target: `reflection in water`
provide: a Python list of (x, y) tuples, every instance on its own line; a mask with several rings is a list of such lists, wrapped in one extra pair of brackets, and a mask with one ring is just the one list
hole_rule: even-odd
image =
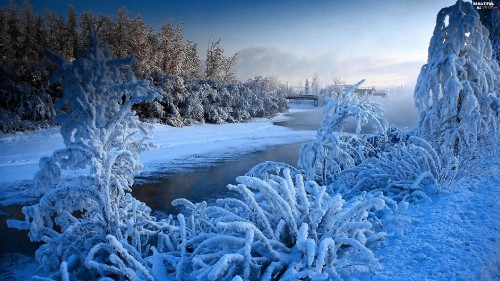
[(282, 145), (265, 150), (249, 154), (241, 158), (225, 160), (217, 166), (200, 169), (196, 171), (191, 171), (180, 174), (168, 174), (164, 178), (158, 179), (159, 183), (151, 183), (134, 186), (132, 195), (141, 201), (145, 203), (154, 210), (172, 213), (179, 212), (171, 205), (171, 201), (178, 198), (185, 198), (195, 202), (208, 201), (225, 196), (234, 196), (234, 194), (226, 188), (227, 184), (235, 184), (235, 178), (244, 174), (257, 164), (267, 161), (274, 161), (287, 163), (296, 166), (301, 143)]
[(287, 114), (285, 116), (292, 118), (284, 121), (274, 122), (275, 125), (287, 127), (297, 131), (304, 130), (311, 130), (315, 131), (319, 129), (322, 118), (323, 118), (322, 113), (322, 108), (317, 108), (313, 110), (295, 112)]
[(25, 254), (30, 255), (34, 255), (35, 251), (42, 243), (35, 243), (31, 242), (28, 236), (28, 231), (21, 231), (16, 229), (8, 228), (6, 222), (7, 219), (17, 219), (24, 220), (24, 214), (22, 214), (20, 206), (1, 206), (0, 211), (6, 212), (9, 216), (0, 215), (0, 231), (1, 235), (0, 250), (0, 255), (11, 252), (16, 252)]

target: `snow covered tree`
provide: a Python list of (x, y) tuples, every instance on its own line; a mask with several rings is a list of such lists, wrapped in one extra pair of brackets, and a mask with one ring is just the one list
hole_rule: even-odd
[(407, 202), (430, 201), (429, 195), (438, 191), (445, 185), (454, 180), (457, 172), (456, 162), (442, 163), (441, 159), (429, 143), (423, 139), (415, 136), (410, 132), (400, 131), (394, 127), (388, 131), (389, 142), (374, 143), (372, 139), (369, 143), (374, 146), (372, 157), (366, 158), (357, 165), (348, 168), (340, 172), (338, 180), (330, 186), (332, 192), (339, 193), (346, 199), (358, 196), (364, 192), (369, 192), (373, 193), (380, 192), (387, 198), (385, 202), (392, 202), (393, 207), (397, 208), (397, 204), (402, 201)]
[(171, 21), (169, 21), (162, 26), (160, 35), (159, 44), (160, 66), (161, 70), (169, 74), (174, 75), (180, 75), (181, 73), (184, 54), (184, 50), (182, 30), (183, 26), (179, 24), (174, 27)]
[(197, 48), (197, 44), (188, 40), (185, 46), (184, 58), (182, 66), (182, 72), (181, 74), (185, 76), (190, 76), (200, 78), (201, 74), (200, 61)]
[(468, 158), (474, 157), (474, 150), (481, 144), (490, 146), (495, 144), (497, 140), (499, 127), (500, 81), (500, 71), (497, 61), (492, 58), (492, 49), (487, 30), (480, 22), (478, 14), (470, 3), (459, 0), (455, 5), (442, 9), (438, 14), (434, 31), (429, 48), (428, 63), (422, 67), (414, 93), (415, 101), (420, 114), (417, 131), (420, 136), (430, 141), (434, 148), (445, 158), (449, 156)]
[(207, 51), (206, 72), (205, 70), (206, 77), (218, 79), (224, 81), (231, 81), (235, 79), (235, 74), (233, 68), (238, 54), (236, 54), (231, 57), (227, 57), (224, 55), (224, 51), (220, 46), (220, 39), (216, 41), (212, 40), (209, 44)]
[(497, 37), (492, 40), (492, 46), (494, 57), (500, 65), (500, 37)]
[(64, 18), (58, 16), (52, 11), (46, 11), (46, 16), (48, 35), (48, 44), (49, 42), (48, 48), (60, 55), (64, 55), (66, 47), (66, 42), (65, 38), (66, 36), (65, 27), (65, 23)]
[(71, 4), (68, 9), (69, 9), (68, 14), (68, 19), (65, 28), (66, 39), (68, 43), (65, 49), (65, 57), (70, 58), (76, 58), (78, 50), (79, 50), (78, 35), (77, 16), (74, 8)]
[(6, 42), (6, 51), (7, 51), (6, 55), (9, 59), (7, 60), (12, 64), (21, 58), (21, 51), (22, 53), (21, 42), (22, 42), (20, 21), (18, 17), (17, 7), (12, 4), (12, 1), (7, 10), (7, 17), (6, 24), (8, 39)]
[(80, 19), (79, 25), (80, 27), (80, 32), (79, 49), (83, 49), (84, 47), (89, 45), (91, 40), (90, 38), (90, 34), (91, 30), (97, 30), (96, 21), (97, 21), (94, 15), (90, 12), (86, 11), (81, 14)]
[(311, 86), (311, 94), (316, 96), (319, 95), (319, 80), (318, 75), (316, 72), (313, 78)]
[(154, 29), (145, 23), (141, 16), (136, 16), (131, 23), (131, 30), (129, 31), (130, 55), (134, 56), (137, 60), (137, 65), (134, 65), (134, 71), (140, 75), (144, 75), (160, 69), (157, 66), (155, 53), (158, 45), (158, 41), (154, 33)]
[(35, 19), (32, 12), (32, 7), (28, 2), (24, 2), (22, 10), (22, 20), (21, 47), (22, 53), (20, 58), (24, 61), (34, 61), (38, 56), (37, 43), (39, 43), (35, 41)]
[(314, 180), (324, 185), (330, 184), (338, 177), (338, 173), (347, 168), (358, 164), (373, 153), (372, 145), (365, 139), (359, 138), (351, 134), (346, 134), (342, 133), (344, 121), (354, 118), (356, 122), (356, 133), (360, 133), (362, 127), (370, 123), (377, 130), (374, 135), (380, 135), (382, 139), (386, 139), (387, 122), (382, 116), (383, 110), (379, 105), (370, 101), (365, 97), (361, 99), (353, 91), (364, 82), (364, 79), (346, 90), (336, 99), (330, 98), (323, 112), (324, 118), (318, 130), (316, 140), (303, 145), (299, 155), (299, 167), (304, 168), (307, 180)]
[(224, 75), (223, 71), (224, 71), (225, 58), (223, 53), (223, 49), (219, 47), (220, 40), (216, 41), (212, 40), (209, 45), (207, 51), (206, 72), (205, 70), (206, 77), (216, 78), (217, 79), (221, 79)]
[[(331, 194), (339, 194), (347, 200), (360, 196), (365, 192), (373, 195), (380, 194), (396, 208), (401, 201), (412, 201), (429, 200), (428, 194), (439, 190), (441, 186), (453, 180), (457, 172), (457, 161), (443, 162), (434, 149), (427, 141), (414, 135), (414, 132), (401, 131), (393, 126), (389, 127), (387, 122), (382, 116), (383, 111), (380, 105), (370, 102), (366, 96), (361, 97), (353, 92), (365, 80), (362, 80), (339, 95), (336, 99), (330, 98), (324, 110), (324, 118), (318, 131), (316, 140), (303, 145), (300, 152), (298, 166), (303, 168), (303, 172), (308, 180), (313, 180), (327, 186), (327, 191)], [(343, 124), (354, 121), (356, 125), (356, 134), (343, 132)], [(374, 131), (360, 134), (362, 127), (369, 124), (373, 126)]]
[(138, 154), (152, 146), (150, 141), (151, 127), (139, 121), (131, 108), (133, 104), (154, 98), (157, 91), (150, 88), (147, 81), (136, 79), (129, 66), (134, 62), (132, 58), (116, 58), (106, 46), (99, 46), (96, 36), (91, 36), (91, 48), (81, 52), (76, 60), (70, 63), (54, 53), (48, 51), (48, 57), (60, 66), (53, 75), (52, 82), (62, 80), (64, 97), (56, 104), (61, 113), (56, 118), (61, 124), (61, 134), (66, 147), (55, 151), (51, 156), (40, 159), (40, 169), (35, 176), (33, 193), (42, 196), (37, 204), (24, 207), (25, 221), (9, 221), (10, 226), (28, 228), (31, 241), (44, 241), (43, 245), (36, 251), (36, 258), (44, 269), (54, 272), (51, 277), (64, 280), (97, 278), (95, 276), (108, 276), (114, 279), (153, 280), (142, 260), (148, 253), (150, 239), (158, 225), (150, 214), (150, 209), (130, 195), (133, 178), (142, 168)]
[(500, 7), (500, 1), (497, 0), (495, 4), (496, 9), (485, 9), (477, 10), (480, 16), (480, 19), (483, 25), (488, 29), (489, 33), (489, 38), (492, 43), (493, 51), (493, 57), (500, 65), (500, 10), (497, 8)]
[(37, 45), (37, 56), (35, 60), (38, 61), (44, 61), (45, 58), (43, 54), (43, 50), (48, 47), (48, 36), (47, 31), (44, 20), (43, 20), (42, 16), (38, 15), (36, 18), (35, 25), (35, 41)]
[(5, 66), (7, 65), (9, 61), (8, 56), (9, 50), (10, 40), (7, 28), (7, 9), (0, 9), (0, 64)]
[(304, 94), (307, 95), (311, 94), (310, 93), (309, 81), (310, 80), (306, 79), (304, 90)]
[[(108, 15), (99, 14), (95, 19), (95, 29), (94, 29), (102, 42), (104, 42), (109, 45), (110, 50), (112, 51), (116, 48), (117, 48), (121, 47), (114, 44), (116, 35), (115, 32), (115, 23), (112, 17)], [(89, 44), (91, 44), (91, 40), (89, 37)]]

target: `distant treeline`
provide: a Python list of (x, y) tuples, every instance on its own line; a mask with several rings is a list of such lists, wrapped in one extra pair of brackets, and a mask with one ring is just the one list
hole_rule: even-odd
[[(272, 116), (287, 109), (286, 101), (269, 79), (259, 77), (254, 80), (243, 83), (235, 81), (235, 74), (233, 68), (237, 55), (226, 56), (220, 45), (220, 40), (211, 40), (206, 51), (207, 59), (204, 69), (202, 69), (196, 43), (183, 39), (183, 25), (167, 21), (158, 32), (143, 21), (140, 15), (133, 16), (124, 8), (119, 9), (115, 17), (85, 12), (78, 16), (73, 7), (69, 5), (68, 16), (64, 17), (48, 10), (42, 15), (34, 14), (28, 1), (21, 7), (11, 4), (7, 7), (0, 8), (0, 131), (27, 130), (52, 125), (55, 112), (53, 104), (62, 94), (57, 85), (49, 86), (48, 82), (53, 66), (45, 59), (44, 50), (50, 49), (70, 61), (77, 57), (78, 53), (88, 45), (90, 29), (95, 30), (102, 43), (108, 44), (116, 56), (134, 56), (137, 61), (132, 67), (137, 76), (151, 80), (164, 90), (162, 99), (148, 104), (143, 104), (135, 107), (142, 117), (157, 120), (176, 126), (182, 126), (193, 121), (221, 123), (226, 122), (238, 122), (255, 116), (264, 117)], [(192, 110), (191, 104), (197, 104), (197, 110)]]

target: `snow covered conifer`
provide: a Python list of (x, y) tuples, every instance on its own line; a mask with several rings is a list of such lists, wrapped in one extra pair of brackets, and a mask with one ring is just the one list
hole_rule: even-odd
[(480, 23), (479, 15), (470, 3), (459, 0), (455, 5), (443, 9), (438, 13), (435, 30), (430, 43), (428, 57), (428, 63), (422, 67), (414, 93), (416, 104), (420, 114), (420, 118), (417, 129), (418, 134), (430, 141), (435, 149), (446, 158), (449, 155), (465, 157), (464, 151), (472, 152), (479, 143), (494, 145), (498, 136), (499, 116), (499, 108), (495, 105), (499, 103), (500, 93), (500, 72), (498, 64), (492, 57), (492, 48), (486, 28)]
[(201, 77), (201, 70), (200, 65), (201, 63), (198, 55), (197, 44), (189, 40), (186, 42), (184, 56), (182, 66), (183, 64), (182, 70), (182, 74), (186, 76), (190, 76), (198, 78)]
[(133, 58), (116, 58), (106, 46), (99, 46), (97, 38), (93, 34), (90, 49), (80, 53), (77, 59), (70, 64), (54, 53), (48, 51), (48, 57), (60, 66), (53, 76), (52, 81), (62, 80), (64, 96), (56, 105), (61, 112), (57, 117), (61, 125), (61, 134), (66, 147), (55, 151), (52, 156), (40, 159), (40, 169), (35, 176), (35, 193), (42, 196), (37, 204), (22, 208), (26, 218), (25, 222), (10, 221), (11, 226), (29, 228), (31, 240), (46, 242), (36, 251), (36, 258), (44, 269), (56, 272), (51, 276), (58, 279), (67, 274), (73, 279), (88, 279), (97, 276), (125, 276), (130, 279), (152, 279), (145, 267), (142, 259), (149, 249), (148, 240), (157, 222), (150, 215), (150, 209), (127, 193), (133, 183), (133, 176), (142, 169), (138, 154), (153, 145), (150, 141), (151, 127), (139, 121), (131, 107), (135, 103), (152, 99), (156, 94), (156, 90), (150, 88), (147, 81), (137, 80), (129, 66), (133, 63)]
[(172, 22), (170, 21), (161, 26), (161, 31), (159, 43), (159, 52), (161, 64), (161, 70), (169, 74), (174, 75), (180, 75), (181, 73), (184, 54), (184, 48), (182, 35), (182, 31), (183, 25), (179, 24), (174, 27)]
[(319, 80), (318, 75), (319, 74), (315, 73), (312, 80), (311, 87), (311, 94), (317, 96), (319, 93)]
[(212, 40), (209, 45), (207, 52), (206, 69), (205, 73), (206, 77), (218, 79), (226, 82), (231, 81), (235, 79), (235, 75), (233, 67), (237, 57), (238, 53), (230, 57), (225, 56), (224, 51), (220, 46), (220, 39), (216, 41)]

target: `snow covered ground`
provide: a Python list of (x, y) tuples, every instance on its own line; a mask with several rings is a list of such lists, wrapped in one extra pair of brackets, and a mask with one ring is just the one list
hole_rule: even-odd
[(489, 159), (476, 170), (440, 192), (431, 196), (433, 202), (412, 204), (401, 214), (392, 218), (392, 222), (385, 224), (385, 230), (388, 234), (386, 241), (379, 247), (374, 250), (374, 254), (382, 264), (384, 268), (374, 276), (370, 276), (368, 280), (482, 280), (486, 281), (500, 280), (500, 154), (495, 158)]

